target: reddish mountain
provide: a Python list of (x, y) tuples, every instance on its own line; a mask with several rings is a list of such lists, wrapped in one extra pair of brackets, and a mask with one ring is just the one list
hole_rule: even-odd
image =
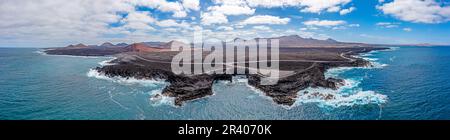
[(166, 42), (142, 42), (145, 44), (155, 48), (161, 48), (170, 49), (172, 45), (176, 45), (178, 46), (182, 45), (185, 46), (190, 45), (179, 41), (172, 40), (174, 41)]
[(88, 46), (80, 43), (81, 44), (74, 45), (70, 45), (65, 48), (88, 48)]
[(150, 46), (144, 43), (136, 43), (132, 44), (124, 48), (128, 51), (135, 52), (142, 52), (146, 53), (151, 52), (156, 52), (167, 51), (167, 49), (159, 48)]

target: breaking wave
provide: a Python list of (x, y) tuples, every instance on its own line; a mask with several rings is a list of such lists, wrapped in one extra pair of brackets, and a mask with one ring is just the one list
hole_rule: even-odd
[(149, 93), (150, 95), (151, 96), (149, 100), (150, 100), (150, 105), (155, 106), (168, 105), (172, 105), (173, 107), (175, 103), (175, 99), (174, 97), (170, 97), (168, 96), (162, 95), (162, 91), (164, 87), (162, 88), (160, 88), (156, 90), (153, 90)]
[(42, 55), (49, 55), (43, 51), (45, 50), (38, 50), (33, 53), (36, 53)]
[[(154, 106), (167, 105), (174, 105), (174, 98), (162, 95), (162, 91), (169, 83), (165, 81), (161, 80), (141, 79), (132, 78), (118, 77), (120, 76), (113, 77), (109, 77), (97, 71), (98, 70), (91, 69), (87, 74), (88, 77), (96, 78), (98, 79), (105, 80), (124, 85), (137, 85), (147, 87), (155, 88), (156, 89), (150, 91), (149, 94), (150, 95), (149, 99), (150, 105)], [(117, 100), (116, 103), (118, 103)]]
[[(316, 103), (321, 107), (341, 107), (373, 104), (380, 105), (385, 104), (388, 100), (387, 96), (376, 92), (371, 90), (365, 91), (359, 86), (364, 79), (364, 77), (353, 77), (349, 78), (344, 78), (344, 85), (335, 90), (324, 88), (308, 88), (298, 92), (298, 96), (296, 104)], [(378, 58), (374, 58), (374, 54), (378, 53), (376, 50), (371, 52), (355, 56), (366, 60), (371, 63), (371, 67), (342, 67), (329, 69), (325, 74), (325, 78), (343, 78), (338, 75), (353, 69), (371, 69), (375, 68), (377, 69), (385, 67), (389, 65), (378, 62)], [(396, 50), (396, 48), (390, 50)]]
[(379, 94), (374, 91), (364, 91), (359, 87), (360, 80), (349, 79), (345, 79), (345, 85), (336, 90), (329, 89), (325, 88), (308, 88), (304, 90), (298, 92), (298, 96), (296, 104), (311, 103), (317, 103), (321, 107), (337, 107), (361, 105), (374, 104), (380, 105), (386, 103), (388, 99), (386, 95)]
[(136, 85), (136, 84), (144, 86), (153, 87), (157, 87), (165, 85), (169, 84), (168, 83), (162, 80), (156, 79), (155, 80), (149, 79), (142, 79), (130, 78), (115, 76), (117, 77), (109, 77), (102, 73), (100, 73), (96, 70), (92, 69), (91, 68), (87, 74), (88, 77), (91, 77), (99, 79), (106, 80), (121, 84), (126, 85)]
[(111, 57), (111, 59), (105, 60), (98, 63), (98, 64), (102, 66), (114, 65), (116, 64), (111, 62), (116, 59), (118, 58), (114, 57)]
[(400, 49), (400, 47), (389, 47), (389, 49), (387, 50), (381, 50), (384, 51), (395, 51)]
[(378, 61), (380, 59), (376, 58), (373, 58), (374, 54), (379, 53), (379, 51), (373, 51), (368, 53), (367, 53), (359, 55), (360, 56), (353, 56), (355, 57), (363, 59), (370, 62), (370, 66), (364, 67), (355, 67), (355, 69), (359, 68), (360, 69), (372, 69), (370, 68), (380, 69), (388, 66), (388, 64), (384, 64)]

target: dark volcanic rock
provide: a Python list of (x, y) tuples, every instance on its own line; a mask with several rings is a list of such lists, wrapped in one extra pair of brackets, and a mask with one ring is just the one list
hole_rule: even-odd
[[(260, 85), (261, 75), (241, 74), (247, 76), (249, 85), (261, 91), (266, 95), (272, 98), (275, 103), (289, 106), (294, 104), (297, 97), (298, 92), (309, 87), (320, 87), (336, 89), (344, 85), (344, 80), (331, 78), (326, 79), (324, 75), (327, 69), (338, 67), (366, 67), (371, 65), (368, 61), (353, 56), (375, 50), (381, 50), (387, 48), (375, 48), (368, 44), (339, 42), (332, 39), (324, 40), (320, 40), (293, 35), (291, 36), (284, 36), (270, 39), (279, 39), (280, 43), (280, 70), (285, 71), (292, 71), (295, 73), (280, 78), (277, 84), (273, 85)], [(163, 79), (170, 83), (163, 91), (162, 95), (175, 98), (175, 104), (180, 106), (186, 101), (197, 99), (213, 94), (212, 86), (216, 81), (223, 80), (232, 81), (232, 75), (226, 74), (206, 75), (208, 74), (196, 75), (175, 75), (171, 69), (171, 60), (178, 52), (169, 52), (171, 45), (193, 45), (175, 41), (169, 42), (153, 42), (135, 43), (130, 45), (126, 44), (120, 44), (114, 45), (110, 43), (105, 43), (99, 46), (88, 46), (81, 44), (60, 48), (48, 49), (44, 51), (48, 54), (59, 55), (92, 56), (116, 55), (118, 58), (112, 62), (115, 64), (96, 68), (97, 71), (111, 77), (119, 76), (124, 77), (133, 77), (139, 79)], [(309, 95), (319, 97), (325, 99), (331, 99), (336, 98), (331, 95), (326, 95), (315, 93), (309, 93)]]
[[(162, 95), (175, 98), (175, 104), (180, 106), (186, 101), (192, 100), (208, 96), (213, 94), (212, 86), (216, 81), (223, 80), (232, 81), (232, 75), (226, 74), (219, 74), (209, 75), (205, 74), (199, 75), (175, 75), (171, 70), (170, 63), (147, 61), (139, 58), (146, 56), (133, 57), (132, 55), (125, 55), (113, 61), (117, 65), (110, 65), (96, 68), (96, 70), (110, 77), (118, 76), (125, 77), (133, 77), (139, 79), (164, 79), (170, 83), (163, 91)], [(289, 65), (287, 68), (296, 72), (292, 75), (286, 77), (280, 78), (277, 84), (273, 85), (260, 85), (261, 77), (258, 75), (245, 74), (248, 79), (248, 84), (263, 92), (266, 95), (272, 98), (275, 103), (291, 106), (295, 103), (298, 92), (309, 87), (321, 87), (333, 89), (337, 89), (345, 84), (343, 80), (339, 79), (331, 78), (326, 79), (324, 75), (327, 69), (338, 67), (365, 67), (371, 65), (368, 61), (351, 56), (379, 49), (373, 48), (353, 48), (349, 49), (326, 49), (327, 52), (333, 52), (346, 58), (341, 61), (319, 62), (305, 62), (297, 63), (297, 65), (305, 65), (297, 68), (288, 63), (282, 63), (279, 65)], [(325, 99), (334, 99), (333, 95), (324, 95), (316, 93), (310, 93), (311, 96), (316, 96)], [(160, 52), (153, 54), (159, 57)]]
[(139, 79), (166, 79), (166, 81), (170, 83), (163, 91), (162, 94), (163, 95), (175, 98), (175, 105), (182, 106), (183, 102), (204, 97), (213, 94), (212, 87), (213, 81), (222, 80), (226, 80), (231, 81), (232, 77), (231, 75), (196, 75), (192, 76), (178, 75), (173, 74), (171, 71), (164, 70), (167, 68), (160, 67), (159, 68), (157, 64), (152, 66), (142, 66), (136, 65), (132, 63), (126, 62), (119, 62), (119, 65), (112, 65), (101, 67), (97, 67), (96, 70), (110, 77), (120, 76), (121, 77), (133, 77)]
[(264, 92), (268, 96), (273, 98), (274, 102), (290, 106), (295, 102), (295, 98), (297, 97), (297, 93), (301, 90), (305, 89), (308, 87), (323, 87), (328, 88), (337, 89), (338, 86), (342, 84), (343, 80), (333, 79), (325, 79), (324, 74), (326, 68), (322, 65), (316, 65), (308, 70), (285, 78), (280, 79), (276, 85), (260, 85), (260, 81), (261, 77), (254, 75), (250, 75), (248, 79), (249, 85), (250, 85)]
[(211, 95), (213, 95), (212, 86), (215, 81), (220, 80), (226, 80), (231, 81), (232, 77), (231, 75), (208, 75), (205, 74), (201, 75), (190, 76), (178, 75), (170, 75), (167, 81), (171, 84), (163, 90), (162, 94), (166, 96), (173, 97), (175, 97), (175, 105), (180, 106), (186, 101), (192, 100), (200, 98)]
[(212, 85), (214, 80), (214, 76), (204, 75), (194, 76), (190, 77), (184, 76), (180, 76), (172, 75), (168, 80), (170, 83), (170, 85), (164, 89), (162, 94), (167, 96), (174, 97), (175, 97), (175, 105), (181, 106), (184, 101), (186, 101), (201, 98), (213, 94), (212, 89)]
[(77, 49), (64, 48), (60, 49), (50, 49), (43, 51), (47, 54), (52, 55), (63, 55), (82, 56), (104, 56), (113, 55), (125, 52), (125, 50), (120, 48), (116, 49), (97, 48), (93, 48)]

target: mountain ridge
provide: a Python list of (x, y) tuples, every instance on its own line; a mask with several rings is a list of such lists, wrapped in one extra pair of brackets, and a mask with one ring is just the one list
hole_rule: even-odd
[[(100, 55), (98, 56), (107, 55), (111, 55), (128, 52), (148, 53), (153, 52), (157, 52), (170, 51), (171, 46), (191, 46), (192, 43), (189, 44), (181, 41), (171, 40), (173, 41), (165, 42), (158, 41), (156, 42), (144, 42), (128, 44), (124, 43), (119, 43), (115, 45), (113, 43), (107, 42), (103, 43), (99, 45), (91, 45), (87, 46), (81, 43), (76, 45), (70, 45), (66, 47), (54, 48), (49, 48), (46, 52), (59, 55), (61, 54), (74, 55)], [(255, 40), (266, 39), (279, 39), (279, 47), (282, 48), (344, 48), (363, 47), (378, 46), (376, 45), (367, 44), (361, 43), (355, 43), (341, 42), (330, 38), (323, 40), (316, 39), (312, 38), (304, 38), (298, 35), (289, 35), (285, 36), (266, 38), (254, 38)], [(237, 38), (233, 41), (240, 40), (244, 40), (246, 39)]]

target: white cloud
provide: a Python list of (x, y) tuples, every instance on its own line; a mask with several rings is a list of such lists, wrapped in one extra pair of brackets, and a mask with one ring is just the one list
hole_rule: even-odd
[(157, 9), (163, 12), (173, 12), (173, 16), (176, 17), (186, 17), (187, 15), (186, 11), (184, 11), (184, 9), (181, 3), (177, 2), (168, 2), (164, 0), (156, 0), (155, 3), (158, 3)]
[(332, 30), (344, 30), (348, 28), (344, 26), (335, 26), (337, 27), (333, 27)]
[(152, 17), (151, 17), (149, 12), (145, 11), (139, 12), (140, 11), (136, 11), (132, 12), (128, 13), (128, 14), (124, 19), (123, 18), (121, 22), (126, 22), (124, 23), (133, 22), (138, 22), (147, 23), (147, 24), (156, 22), (156, 20)]
[(236, 27), (235, 28), (241, 29), (245, 27), (244, 25), (236, 24), (232, 26)]
[(242, 5), (247, 4), (246, 0), (212, 0), (213, 2), (213, 3), (217, 4), (232, 5)]
[[(158, 31), (154, 28), (158, 21), (151, 12), (137, 11), (136, 7), (145, 7), (156, 10), (158, 12), (164, 12), (173, 13), (173, 17), (186, 17), (188, 12), (192, 10), (199, 10), (198, 0), (180, 0), (180, 2), (170, 2), (166, 0), (74, 0), (67, 1), (53, 0), (42, 0), (38, 1), (34, 0), (0, 0), (0, 45), (15, 43), (13, 46), (21, 46), (17, 44), (25, 44), (31, 42), (41, 42), (33, 44), (54, 44), (46, 47), (61, 46), (71, 43), (76, 43), (80, 42), (93, 44), (107, 40), (114, 40), (121, 37), (132, 39), (137, 35), (142, 39), (149, 38), (149, 36), (155, 37), (148, 32)], [(183, 23), (172, 24), (172, 26), (181, 27), (187, 27), (187, 23)]]
[(189, 24), (183, 21), (184, 22), (179, 23), (176, 21), (172, 19), (166, 19), (168, 20), (164, 20), (157, 22), (157, 25), (161, 27), (176, 27), (185, 28), (189, 28), (190, 26)]
[(184, 8), (193, 10), (197, 11), (200, 10), (200, 4), (199, 0), (182, 0), (182, 4), (184, 7)]
[(267, 26), (263, 26), (261, 25), (259, 26), (254, 26), (253, 29), (261, 30), (265, 30), (268, 31), (266, 30), (271, 30), (271, 28)]
[(255, 7), (262, 7), (271, 8), (278, 7), (295, 6), (299, 6), (300, 4), (303, 0), (246, 0), (250, 6)]
[(151, 8), (156, 9), (163, 12), (170, 12), (174, 14), (171, 16), (178, 18), (182, 18), (187, 16), (187, 11), (190, 10), (199, 10), (199, 1), (197, 0), (184, 0), (180, 1), (183, 3), (177, 2), (179, 1), (172, 2), (165, 0), (117, 0), (119, 1), (123, 1), (127, 3), (129, 3), (136, 6), (142, 6)]
[(157, 20), (152, 17), (151, 17), (149, 12), (145, 11), (135, 11), (128, 13), (128, 15), (123, 19), (120, 22), (124, 24), (123, 28), (127, 29), (136, 30), (146, 30), (150, 31), (155, 30), (152, 26), (150, 26), (151, 23), (155, 23), (156, 21)]
[(217, 29), (217, 30), (230, 31), (234, 30), (234, 28), (227, 26), (219, 26)]
[[(302, 12), (319, 13), (325, 10), (336, 9), (336, 7), (339, 7), (347, 4), (351, 2), (353, 0), (303, 0), (301, 4), (303, 6), (305, 6), (305, 8), (301, 10)], [(338, 11), (332, 10), (330, 10), (336, 12)]]
[(300, 28), (301, 31), (314, 30), (318, 30), (320, 29), (314, 26), (306, 26), (308, 27)]
[(148, 24), (147, 24), (140, 22), (132, 22), (130, 23), (125, 24), (127, 25), (121, 26), (126, 29), (137, 30), (142, 30), (153, 31), (156, 29), (154, 28)]
[(398, 28), (400, 24), (400, 23), (385, 22), (380, 22), (376, 23), (376, 25), (384, 28)]
[(255, 13), (255, 9), (251, 9), (251, 8), (245, 5), (219, 5), (221, 6), (216, 6), (208, 7), (208, 11), (221, 13), (225, 15), (253, 15)]
[(360, 24), (350, 24), (346, 25), (342, 24), (341, 25), (332, 27), (331, 29), (336, 30), (344, 30), (350, 28), (356, 27), (360, 27)]
[(164, 28), (165, 31), (172, 32), (177, 32), (179, 31), (175, 28)]
[(357, 9), (354, 7), (349, 7), (351, 8), (341, 10), (340, 13), (340, 15), (345, 15), (352, 12), (353, 11)]
[(330, 27), (342, 25), (347, 23), (346, 22), (342, 20), (311, 20), (309, 21), (303, 22), (304, 25), (311, 26)]
[(203, 25), (207, 25), (220, 24), (228, 23), (228, 19), (227, 18), (224, 14), (215, 12), (211, 12), (207, 13), (202, 13), (201, 16), (201, 21)]
[(403, 28), (403, 30), (407, 32), (411, 32), (412, 30), (412, 28)]
[[(44, 0), (39, 1), (31, 0), (2, 0), (0, 3), (0, 42), (3, 43), (17, 42), (20, 44), (28, 42), (36, 42), (54, 44), (62, 44), (76, 40), (90, 40), (94, 38), (99, 38), (100, 34), (121, 33), (125, 33), (125, 31), (121, 30), (110, 29), (108, 25), (119, 21), (123, 18), (115, 13), (121, 12), (130, 12), (135, 10), (133, 6), (122, 1), (96, 0), (97, 1), (77, 0), (66, 1)], [(35, 43), (35, 45), (40, 45), (39, 43)], [(150, 17), (146, 20), (150, 21)]]
[(288, 24), (290, 22), (290, 18), (281, 18), (276, 16), (264, 15), (256, 15), (258, 16), (253, 16), (248, 18), (240, 23), (240, 25), (258, 24)]
[(326, 10), (326, 11), (331, 13), (340, 11), (341, 9), (341, 7), (335, 6), (333, 7), (331, 7)]
[(299, 7), (301, 12), (316, 13), (320, 13), (324, 11), (329, 12), (337, 12), (341, 9), (343, 9), (340, 7), (344, 6), (352, 1), (353, 0), (246, 0), (250, 6), (255, 7), (264, 7), (268, 8), (281, 7)]
[(250, 8), (246, 3), (245, 1), (241, 0), (213, 0), (213, 3), (219, 5), (216, 5), (208, 7), (206, 12), (201, 15), (202, 20), (202, 24), (206, 25), (217, 24), (221, 24), (228, 23), (228, 17), (226, 16), (248, 15), (252, 15), (255, 13), (255, 9)]
[(384, 13), (384, 14), (392, 16), (401, 20), (406, 21), (417, 23), (441, 23), (445, 22), (450, 21), (450, 6), (444, 6), (440, 4), (434, 0), (396, 0), (386, 3), (381, 2), (382, 4), (376, 7)]

